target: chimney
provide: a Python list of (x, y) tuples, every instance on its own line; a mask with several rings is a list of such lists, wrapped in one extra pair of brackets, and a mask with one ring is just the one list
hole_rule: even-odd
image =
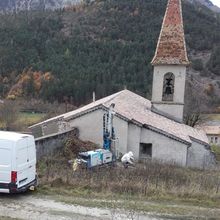
[(97, 101), (96, 100), (96, 95), (94, 90), (93, 92), (93, 102)]

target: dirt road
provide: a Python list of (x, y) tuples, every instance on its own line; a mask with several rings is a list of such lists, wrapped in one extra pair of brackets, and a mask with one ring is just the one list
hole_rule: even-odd
[(0, 195), (0, 217), (7, 217), (19, 219), (36, 220), (88, 220), (92, 220), (96, 219), (99, 220), (127, 220), (131, 219), (146, 220), (162, 220), (159, 218), (144, 214), (140, 214), (120, 212), (113, 210), (104, 209), (98, 208), (89, 208), (81, 206), (71, 205), (55, 201), (48, 197), (25, 194), (26, 195), (12, 195), (14, 196), (6, 195)]

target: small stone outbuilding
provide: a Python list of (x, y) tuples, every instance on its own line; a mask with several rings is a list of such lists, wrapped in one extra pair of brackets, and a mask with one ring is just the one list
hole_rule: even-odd
[(205, 125), (200, 127), (200, 129), (204, 130), (204, 131), (206, 134), (209, 140), (209, 143), (212, 145), (216, 145), (220, 147), (220, 123), (219, 121), (219, 125)]

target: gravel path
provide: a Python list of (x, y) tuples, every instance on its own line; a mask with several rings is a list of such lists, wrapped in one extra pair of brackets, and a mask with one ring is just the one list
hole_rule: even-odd
[(0, 216), (3, 216), (13, 218), (29, 220), (90, 220), (130, 220), (128, 219), (136, 220), (134, 219), (143, 220), (162, 220), (162, 219), (154, 217), (147, 215), (141, 215), (137, 216), (133, 213), (123, 213), (115, 212), (115, 210), (111, 211), (107, 209), (95, 208), (89, 208), (81, 206), (71, 205), (55, 201), (49, 198), (36, 196), (26, 194), (24, 195), (0, 195)]

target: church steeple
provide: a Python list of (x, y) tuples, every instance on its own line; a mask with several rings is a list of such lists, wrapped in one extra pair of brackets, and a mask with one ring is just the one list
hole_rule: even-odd
[(159, 38), (156, 50), (155, 55), (152, 61), (152, 65), (154, 66), (152, 98), (152, 102), (154, 109), (165, 115), (169, 115), (179, 121), (183, 121), (184, 96), (185, 90), (186, 66), (190, 64), (187, 55), (183, 24), (181, 0), (168, 0), (166, 11), (163, 22)]
[(155, 55), (152, 61), (152, 65), (173, 64), (177, 64), (188, 65), (189, 63), (185, 43), (183, 23), (182, 14), (181, 0), (168, 0), (168, 2), (167, 7), (162, 26), (156, 50)]

